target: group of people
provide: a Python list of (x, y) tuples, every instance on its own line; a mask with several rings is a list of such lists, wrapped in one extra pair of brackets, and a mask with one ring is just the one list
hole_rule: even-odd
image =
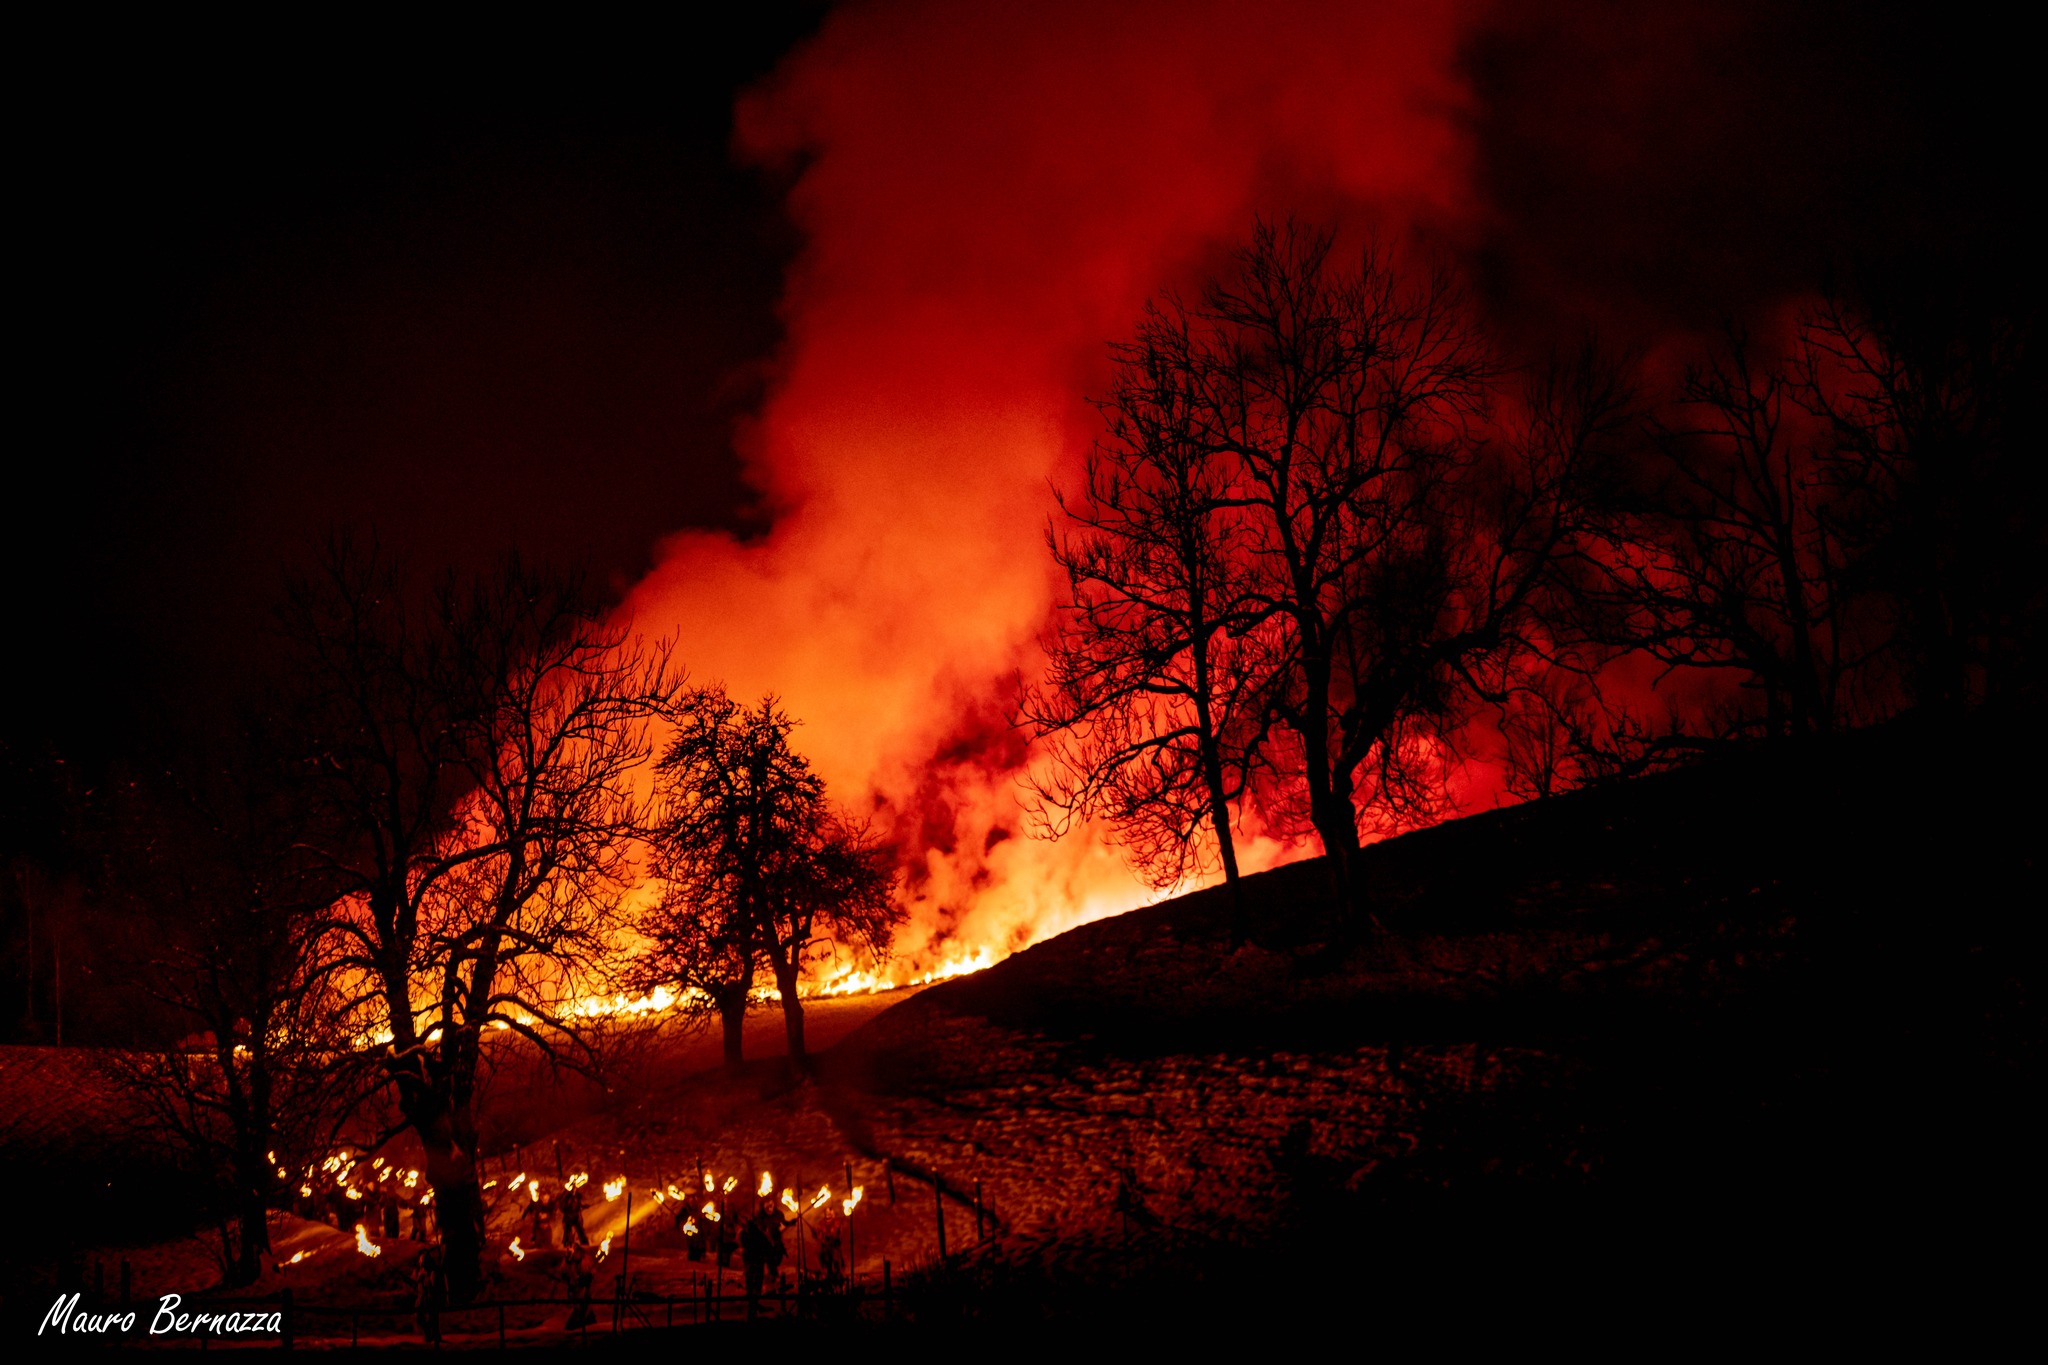
[(530, 1246), (541, 1247), (555, 1245), (555, 1230), (559, 1224), (559, 1244), (565, 1247), (574, 1246), (589, 1247), (590, 1241), (583, 1219), (585, 1200), (581, 1186), (569, 1185), (557, 1193), (537, 1199), (529, 1197), (520, 1215), (521, 1220), (531, 1224), (530, 1231), (521, 1235), (530, 1237)]

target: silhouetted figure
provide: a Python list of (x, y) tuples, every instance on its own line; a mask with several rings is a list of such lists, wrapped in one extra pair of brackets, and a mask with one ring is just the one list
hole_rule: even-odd
[(447, 1281), (445, 1259), (441, 1246), (433, 1244), (423, 1250), (414, 1266), (415, 1306), (416, 1320), (423, 1334), (423, 1342), (437, 1345), (441, 1340), (439, 1317), (447, 1302)]
[(750, 1321), (757, 1318), (760, 1298), (768, 1274), (778, 1271), (786, 1253), (781, 1233), (786, 1225), (774, 1208), (767, 1208), (747, 1219), (740, 1232), (739, 1239)]
[(843, 1279), (845, 1271), (842, 1232), (836, 1220), (822, 1221), (816, 1231), (818, 1246), (818, 1260), (820, 1277), (827, 1288), (838, 1289)]
[(589, 1246), (589, 1240), (583, 1222), (583, 1196), (580, 1188), (566, 1190), (559, 1196), (562, 1245), (569, 1246), (572, 1235), (578, 1245)]
[(521, 1216), (532, 1223), (532, 1244), (536, 1247), (552, 1246), (551, 1235), (553, 1202), (548, 1199), (533, 1199), (529, 1198), (528, 1205)]
[(399, 1202), (394, 1194), (381, 1194), (383, 1232), (387, 1238), (395, 1240), (401, 1236), (401, 1218)]
[(563, 1271), (568, 1290), (568, 1296), (574, 1305), (565, 1325), (570, 1330), (576, 1330), (596, 1320), (592, 1300), (594, 1284), (594, 1259), (586, 1242), (572, 1245), (564, 1262)]
[(695, 1221), (694, 1216), (686, 1208), (677, 1220), (682, 1229), (687, 1257), (691, 1262), (701, 1262), (705, 1259), (706, 1239), (702, 1226)]

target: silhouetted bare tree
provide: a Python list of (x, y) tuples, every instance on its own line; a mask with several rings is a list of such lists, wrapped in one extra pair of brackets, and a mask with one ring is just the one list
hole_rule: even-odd
[(2034, 416), (2041, 390), (2032, 350), (2032, 315), (2010, 307), (1974, 307), (1936, 285), (1911, 287), (1878, 277), (1855, 302), (1840, 292), (1824, 297), (1803, 319), (1797, 398), (1828, 425), (1828, 440), (1817, 459), (1836, 499), (1835, 528), (1850, 560), (1845, 571), (1854, 590), (1880, 594), (1892, 607), (1890, 650), (1912, 706), (1949, 713), (2005, 689), (2038, 689), (2044, 607), (2038, 563), (2043, 546), (2041, 480), (2031, 460), (2015, 453), (2014, 438)]
[(1849, 630), (1850, 603), (1842, 583), (1844, 551), (1831, 515), (1839, 498), (1821, 477), (1812, 448), (1790, 429), (1801, 415), (1796, 377), (1759, 359), (1746, 331), (1732, 325), (1707, 357), (1687, 370), (1674, 405), (1677, 421), (1654, 423), (1647, 444), (1653, 455), (1646, 494), (1618, 516), (1605, 562), (1618, 612), (1615, 643), (1643, 650), (1667, 667), (1734, 671), (1762, 698), (1764, 732), (1779, 736), (1828, 730), (1838, 721), (1844, 675), (1858, 658)]
[(327, 973), (347, 989), (368, 1035), (385, 1041), (371, 1059), (422, 1146), (447, 1248), (451, 1290), (466, 1299), (477, 1287), (484, 1215), (478, 1182), (475, 1102), (487, 1034), (505, 1031), (572, 1065), (590, 1060), (587, 1026), (570, 1008), (576, 997), (600, 985), (620, 902), (633, 876), (632, 847), (645, 828), (644, 767), (652, 756), (651, 722), (665, 713), (680, 683), (665, 647), (646, 647), (607, 615), (576, 579), (533, 571), (515, 561), (466, 585), (451, 583), (417, 606), (388, 567), (343, 545), (292, 597), (288, 618), (307, 692), (301, 714), (329, 834), (317, 851), (341, 891), (325, 921)]
[(99, 797), (109, 885), (135, 916), (129, 977), (188, 1032), (175, 1046), (101, 1053), (103, 1066), (139, 1100), (146, 1140), (160, 1143), (216, 1197), (229, 1282), (251, 1283), (270, 1247), (266, 1217), (290, 1167), (315, 1146), (329, 1107), (330, 1058), (338, 1045), (335, 1002), (320, 980), (312, 925), (325, 897), (296, 845), (306, 830), (282, 774), (252, 759), (229, 764), (195, 761), (181, 777), (166, 773), (115, 782)]
[[(889, 896), (891, 877), (878, 850), (862, 830), (844, 823), (827, 804), (824, 782), (788, 741), (795, 724), (770, 695), (753, 707), (741, 706), (716, 686), (688, 691), (675, 707), (675, 732), (658, 765), (662, 804), (656, 832), (657, 864), (671, 881), (652, 934), (658, 952), (651, 969), (684, 986), (707, 969), (726, 1000), (743, 999), (757, 963), (769, 967), (781, 996), (790, 1056), (799, 1068), (807, 1064), (799, 983), (810, 951), (826, 938), (880, 957), (901, 914)], [(727, 1061), (737, 1063), (740, 1006), (725, 1014)]]
[(1378, 246), (1367, 246), (1354, 269), (1336, 264), (1329, 232), (1263, 224), (1195, 307), (1167, 298), (1144, 328), (1157, 364), (1172, 368), (1174, 443), (1203, 455), (1205, 496), (1231, 523), (1210, 533), (1233, 561), (1227, 613), (1263, 667), (1258, 690), (1267, 720), (1291, 738), (1263, 753), (1299, 782), (1268, 789), (1282, 819), (1294, 808), (1315, 828), (1347, 895), (1362, 807), (1394, 818), (1428, 809), (1438, 796), (1449, 736), (1470, 701), (1503, 695), (1505, 660), (1542, 643), (1537, 610), (1570, 567), (1586, 526), (1584, 498), (1597, 447), (1610, 437), (1628, 397), (1616, 374), (1589, 355), (1548, 371), (1528, 393), (1529, 419), (1514, 431), (1488, 423), (1502, 378), (1453, 280), (1441, 269), (1408, 275)]
[(1151, 886), (1176, 886), (1207, 861), (1201, 835), (1208, 830), (1232, 897), (1234, 936), (1243, 935), (1243, 913), (1231, 810), (1244, 797), (1261, 736), (1251, 628), (1257, 618), (1243, 569), (1250, 550), (1227, 452), (1210, 445), (1187, 316), (1150, 308), (1133, 342), (1112, 348), (1118, 366), (1103, 408), (1109, 430), (1090, 455), (1078, 497), (1056, 492), (1064, 522), (1048, 530), (1048, 544), (1067, 581), (1068, 596), (1046, 641), (1047, 675), (1022, 693), (1017, 718), (1040, 740), (1044, 762), (1029, 779), (1038, 815), (1055, 838), (1079, 819), (1104, 818)]

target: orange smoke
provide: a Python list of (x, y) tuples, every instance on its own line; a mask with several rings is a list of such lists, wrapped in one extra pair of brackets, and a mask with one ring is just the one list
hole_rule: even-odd
[[(1008, 677), (1030, 669), (1055, 582), (1042, 541), (1050, 480), (1069, 477), (1098, 427), (1085, 396), (1101, 389), (1105, 342), (1126, 334), (1147, 295), (1186, 281), (1262, 214), (1296, 209), (1401, 227), (1450, 227), (1465, 213), (1465, 149), (1455, 121), (1464, 95), (1450, 72), (1463, 12), (1456, 6), (882, 5), (844, 9), (740, 108), (740, 145), (751, 158), (796, 168), (789, 208), (807, 237), (782, 303), (788, 335), (770, 396), (746, 435), (751, 476), (774, 516), (772, 532), (753, 542), (704, 531), (674, 536), (629, 602), (645, 629), (676, 633), (694, 676), (750, 697), (774, 690), (806, 724), (796, 738), (843, 802), (872, 813), (901, 847), (914, 917), (900, 940), (904, 978), (989, 947), (998, 955), (1150, 898), (1115, 849), (1090, 836), (1050, 844), (1024, 837), (1015, 778), (1028, 757), (1000, 719)], [(1270, 865), (1296, 850), (1255, 836), (1240, 854), (1249, 869)]]

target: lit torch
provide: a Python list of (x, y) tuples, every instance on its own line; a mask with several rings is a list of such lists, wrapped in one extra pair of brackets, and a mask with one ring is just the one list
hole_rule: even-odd
[(852, 1190), (850, 1196), (842, 1202), (842, 1214), (849, 1217), (860, 1203), (864, 1194), (864, 1186), (855, 1186)]
[(381, 1256), (382, 1248), (369, 1240), (364, 1223), (355, 1225), (356, 1241), (356, 1249), (361, 1255), (372, 1258)]
[(621, 1176), (616, 1179), (605, 1182), (603, 1186), (603, 1192), (607, 1202), (614, 1202), (623, 1194), (627, 1182), (626, 1177)]
[(525, 1251), (521, 1248), (519, 1239), (516, 1235), (510, 1242), (508, 1249), (516, 1261), (523, 1261), (526, 1255)]
[(771, 1173), (764, 1171), (761, 1176), (757, 1192), (757, 1198), (766, 1198), (773, 1196), (774, 1188)]

